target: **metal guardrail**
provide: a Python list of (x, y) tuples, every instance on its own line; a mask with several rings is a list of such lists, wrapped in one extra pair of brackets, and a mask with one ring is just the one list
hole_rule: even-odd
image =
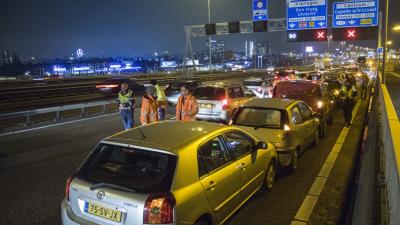
[(382, 194), (383, 202), (386, 202), (385, 207), (388, 212), (382, 212), (387, 219), (386, 224), (391, 225), (400, 225), (400, 124), (399, 119), (385, 84), (381, 84), (380, 87), (380, 96), (379, 94), (381, 117), (381, 138), (382, 140), (381, 145), (383, 156), (384, 171), (382, 175), (382, 184), (387, 192)]
[(107, 105), (114, 104), (116, 103), (116, 100), (101, 100), (103, 101), (89, 102), (77, 104), (73, 104), (60, 106), (44, 108), (40, 109), (29, 110), (17, 112), (7, 113), (0, 114), (0, 119), (5, 120), (3, 119), (20, 118), (25, 118), (25, 127), (28, 127), (32, 125), (32, 117), (37, 115), (51, 113), (55, 113), (54, 121), (59, 121), (62, 119), (61, 116), (61, 112), (65, 111), (72, 110), (80, 109), (80, 116), (84, 116), (87, 108), (96, 107), (102, 106), (102, 110), (101, 113), (105, 113)]

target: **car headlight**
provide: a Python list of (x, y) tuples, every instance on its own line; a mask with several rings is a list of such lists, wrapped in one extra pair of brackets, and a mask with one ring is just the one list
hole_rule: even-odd
[(317, 106), (320, 110), (323, 106), (323, 102), (322, 101), (318, 101), (317, 104)]

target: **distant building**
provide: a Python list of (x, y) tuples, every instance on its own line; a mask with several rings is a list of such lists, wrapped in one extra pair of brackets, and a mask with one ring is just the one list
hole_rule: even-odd
[[(223, 60), (224, 62), (224, 55), (227, 49), (226, 41), (222, 40), (211, 40), (211, 47), (212, 55), (212, 59), (214, 63), (221, 63)], [(206, 43), (207, 51), (209, 51), (209, 42), (207, 41)]]
[(258, 56), (263, 56), (271, 54), (271, 42), (263, 41), (257, 41), (255, 45), (255, 54)]
[(13, 52), (8, 50), (4, 50), (2, 53), (2, 63), (5, 65), (12, 65), (19, 64), (20, 62), (20, 61), (17, 55)]
[(254, 41), (247, 41), (246, 39), (245, 44), (245, 54), (246, 58), (252, 58), (255, 54), (255, 45)]

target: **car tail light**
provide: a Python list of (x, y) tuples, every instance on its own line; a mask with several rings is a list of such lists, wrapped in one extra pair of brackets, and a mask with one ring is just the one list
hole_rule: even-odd
[(70, 188), (71, 182), (72, 182), (74, 177), (73, 176), (69, 176), (66, 181), (65, 190), (65, 199), (69, 200)]
[(283, 139), (284, 141), (287, 137), (288, 139), (288, 135), (291, 130), (290, 126), (286, 124), (284, 126), (284, 130)]
[(150, 195), (147, 199), (144, 207), (143, 216), (143, 223), (146, 224), (166, 224), (173, 223), (173, 209), (175, 204), (175, 200), (172, 194), (168, 193), (166, 194), (160, 194)]
[(318, 101), (317, 104), (318, 109), (321, 109), (323, 106), (323, 102), (322, 101)]
[(289, 80), (289, 76), (287, 76), (286, 75), (285, 80)]
[(111, 84), (109, 85), (97, 85), (96, 88), (116, 88), (120, 86), (117, 84)]
[(228, 103), (227, 99), (223, 99), (222, 102), (222, 107), (223, 109), (227, 109), (228, 107)]

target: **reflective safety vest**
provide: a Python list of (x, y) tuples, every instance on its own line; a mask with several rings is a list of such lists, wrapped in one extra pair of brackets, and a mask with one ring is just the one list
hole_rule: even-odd
[(185, 101), (183, 101), (183, 97), (181, 96), (179, 96), (178, 101), (176, 107), (176, 120), (189, 121), (194, 121), (195, 119), (195, 115), (198, 113), (199, 109), (198, 103), (195, 97), (191, 95), (190, 95), (185, 98)]
[(156, 122), (158, 121), (158, 112), (156, 100), (151, 96), (147, 95), (144, 95), (142, 99), (142, 103), (140, 119), (140, 120), (143, 126), (144, 125)]
[(156, 90), (157, 102), (158, 107), (166, 107), (167, 103), (167, 99), (165, 93), (165, 91), (164, 90), (160, 88), (159, 84), (158, 84), (156, 85), (155, 86)]
[(346, 85), (343, 85), (342, 88), (342, 99), (346, 99), (346, 98), (350, 99), (354, 99), (356, 97), (355, 94), (356, 93), (356, 89), (353, 84), (349, 90)]
[(130, 89), (127, 93), (123, 94), (121, 90), (118, 94), (118, 98), (117, 101), (121, 106), (122, 104), (122, 108), (131, 108), (133, 106), (132, 97), (133, 93)]

